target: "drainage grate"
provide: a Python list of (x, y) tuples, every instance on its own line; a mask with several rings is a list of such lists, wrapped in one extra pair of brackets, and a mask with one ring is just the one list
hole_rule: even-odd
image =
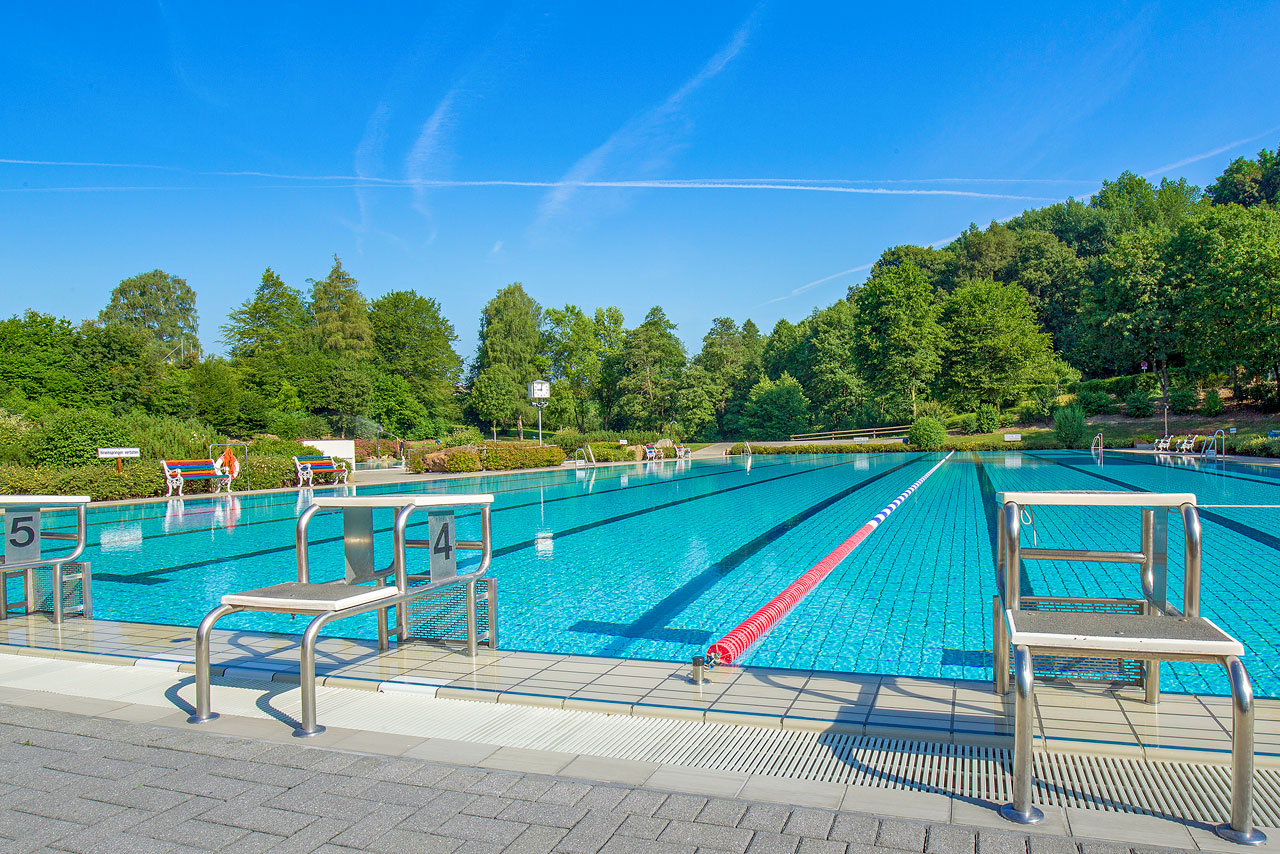
[[(1002, 804), (1011, 798), (1011, 751), (998, 747), (766, 728), (480, 703), (436, 699), (435, 703), (466, 703), (473, 711), (448, 714), (449, 722), (432, 721), (433, 736), (716, 770), (895, 790), (929, 792)], [(1218, 823), (1230, 812), (1230, 770), (1226, 765), (1035, 751), (1037, 804)], [(1262, 826), (1280, 826), (1280, 769), (1266, 768), (1255, 771), (1255, 821)]]

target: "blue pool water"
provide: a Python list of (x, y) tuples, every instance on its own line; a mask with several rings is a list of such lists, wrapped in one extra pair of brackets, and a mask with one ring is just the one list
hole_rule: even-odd
[[(943, 457), (897, 453), (734, 458), (494, 476), (358, 488), (358, 494), (492, 492), (495, 553), (491, 574), (498, 581), (502, 647), (522, 650), (688, 661), (827, 554)], [(1238, 463), (1158, 462), (1153, 458), (1109, 453), (1102, 465), (1086, 452), (956, 453), (742, 661), (747, 664), (936, 677), (989, 679), (995, 492), (1008, 490), (1105, 489), (1196, 493), (1201, 504), (1280, 505), (1280, 470)], [(91, 508), (88, 557), (94, 568), (95, 617), (191, 626), (226, 593), (294, 579), (293, 525), (308, 496), (279, 493)], [(1203, 613), (1244, 641), (1259, 695), (1280, 696), (1280, 615), (1271, 604), (1280, 599), (1280, 509), (1204, 508)], [(1070, 547), (1137, 548), (1137, 513), (1060, 508), (1037, 513), (1040, 542)], [(1032, 592), (1072, 595), (1136, 595), (1136, 572), (1127, 566), (1030, 562), (1026, 570)], [(342, 575), (340, 516), (319, 516), (312, 526), (312, 573), (318, 580)], [(1211, 668), (1169, 664), (1163, 680), (1167, 689), (1223, 694), (1225, 680)], [(222, 621), (224, 626), (299, 632), (305, 620), (284, 615), (236, 614)], [(1170, 519), (1170, 600), (1181, 601), (1181, 525)], [(332, 633), (372, 638), (371, 616), (336, 623)], [(478, 537), (478, 515), (461, 515), (459, 538)]]

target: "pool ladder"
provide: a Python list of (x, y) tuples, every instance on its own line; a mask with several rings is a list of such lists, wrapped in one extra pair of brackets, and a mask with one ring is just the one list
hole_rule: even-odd
[(593, 453), (589, 444), (577, 449), (574, 453), (573, 459), (576, 467), (581, 460), (581, 466), (589, 468), (594, 468), (597, 464)]
[[(1213, 435), (1202, 447), (1202, 455), (1206, 458), (1216, 458), (1214, 457), (1225, 455), (1225, 442), (1226, 434), (1223, 429), (1217, 429)], [(1219, 439), (1221, 439), (1221, 451), (1218, 450), (1219, 444)]]
[(1103, 433), (1100, 431), (1094, 438), (1091, 444), (1090, 448), (1090, 452), (1100, 457), (1103, 452), (1104, 446)]

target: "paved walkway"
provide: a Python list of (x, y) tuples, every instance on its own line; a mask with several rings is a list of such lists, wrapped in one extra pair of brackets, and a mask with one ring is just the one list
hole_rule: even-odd
[(771, 804), (456, 765), (217, 735), (122, 720), (0, 703), (0, 851), (266, 851), (513, 852), (517, 854), (572, 852), (687, 854), (710, 852), (809, 854), (887, 852), (1061, 854), (1139, 854), (1173, 850), (878, 817), (872, 815)]

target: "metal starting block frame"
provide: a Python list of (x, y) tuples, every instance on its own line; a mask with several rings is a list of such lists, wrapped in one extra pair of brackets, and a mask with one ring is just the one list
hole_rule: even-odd
[[(316, 498), (299, 516), (296, 532), (297, 581), (223, 596), (220, 605), (207, 614), (196, 631), (196, 710), (188, 722), (201, 724), (218, 716), (210, 710), (210, 634), (217, 620), (238, 610), (313, 615), (302, 637), (300, 647), (301, 720), (293, 735), (303, 738), (324, 731), (316, 722), (315, 677), (315, 650), (320, 630), (329, 622), (376, 610), (379, 651), (388, 649), (391, 635), (401, 642), (410, 638), (415, 610), (419, 622), (438, 626), (445, 621), (454, 626), (452, 636), (460, 633), (472, 658), (478, 653), (477, 586), (486, 583), (484, 639), (490, 648), (497, 648), (496, 590), (485, 577), (492, 559), (491, 514), (492, 495), (393, 495)], [(343, 519), (343, 551), (345, 574), (344, 580), (314, 583), (310, 579), (308, 528), (315, 515), (327, 511), (341, 511)], [(373, 515), (377, 508), (394, 510), (392, 562), (384, 569), (375, 568)], [(482, 539), (467, 542), (456, 538), (454, 507), (479, 507)], [(409, 573), (407, 557), (408, 549), (429, 549), (431, 557), (429, 573)], [(478, 550), (482, 553), (479, 567), (470, 573), (457, 574), (456, 550)], [(413, 514), (427, 508), (427, 539), (409, 539), (407, 531)], [(441, 620), (445, 609), (461, 604), (462, 619)]]
[[(1008, 693), (1010, 679), (1009, 650), (1014, 647), (1013, 673), (1016, 684), (1012, 802), (1001, 807), (1001, 814), (1010, 821), (1026, 824), (1040, 822), (1045, 815), (1032, 802), (1034, 775), (1032, 760), (1035, 676), (1039, 674), (1064, 675), (1091, 670), (1096, 675), (1129, 677), (1110, 680), (1144, 685), (1147, 703), (1159, 703), (1159, 661), (1166, 660), (1215, 663), (1225, 668), (1233, 700), (1231, 821), (1216, 828), (1218, 835), (1232, 842), (1259, 846), (1267, 837), (1252, 824), (1255, 712), (1252, 686), (1241, 659), (1245, 651), (1242, 643), (1200, 615), (1202, 531), (1194, 494), (1052, 491), (999, 493), (1000, 515), (995, 563), (998, 589), (994, 627), (994, 680), (997, 693)], [(1024, 510), (1034, 526), (1034, 508), (1051, 506), (1134, 508), (1141, 513), (1141, 543), (1139, 551), (1080, 550), (1021, 546)], [(1022, 561), (1026, 559), (1137, 564), (1143, 599), (1124, 599), (1021, 596)], [(1168, 515), (1171, 508), (1179, 511), (1184, 527), (1184, 596), (1181, 610), (1167, 602)], [(1119, 662), (1108, 669), (1103, 662)]]
[[(88, 496), (36, 495), (13, 495), (0, 497), (0, 512), (3, 516), (3, 555), (0, 559), (0, 620), (7, 619), (11, 610), (20, 607), (23, 614), (50, 613), (54, 624), (60, 624), (66, 615), (92, 618), (92, 588), (90, 563), (77, 560), (86, 548)], [(76, 528), (75, 533), (44, 531), (45, 514), (75, 510)], [(68, 541), (75, 544), (69, 553), (49, 558), (42, 554), (43, 541)], [(19, 578), (23, 598), (11, 602), (8, 598), (8, 583)]]

